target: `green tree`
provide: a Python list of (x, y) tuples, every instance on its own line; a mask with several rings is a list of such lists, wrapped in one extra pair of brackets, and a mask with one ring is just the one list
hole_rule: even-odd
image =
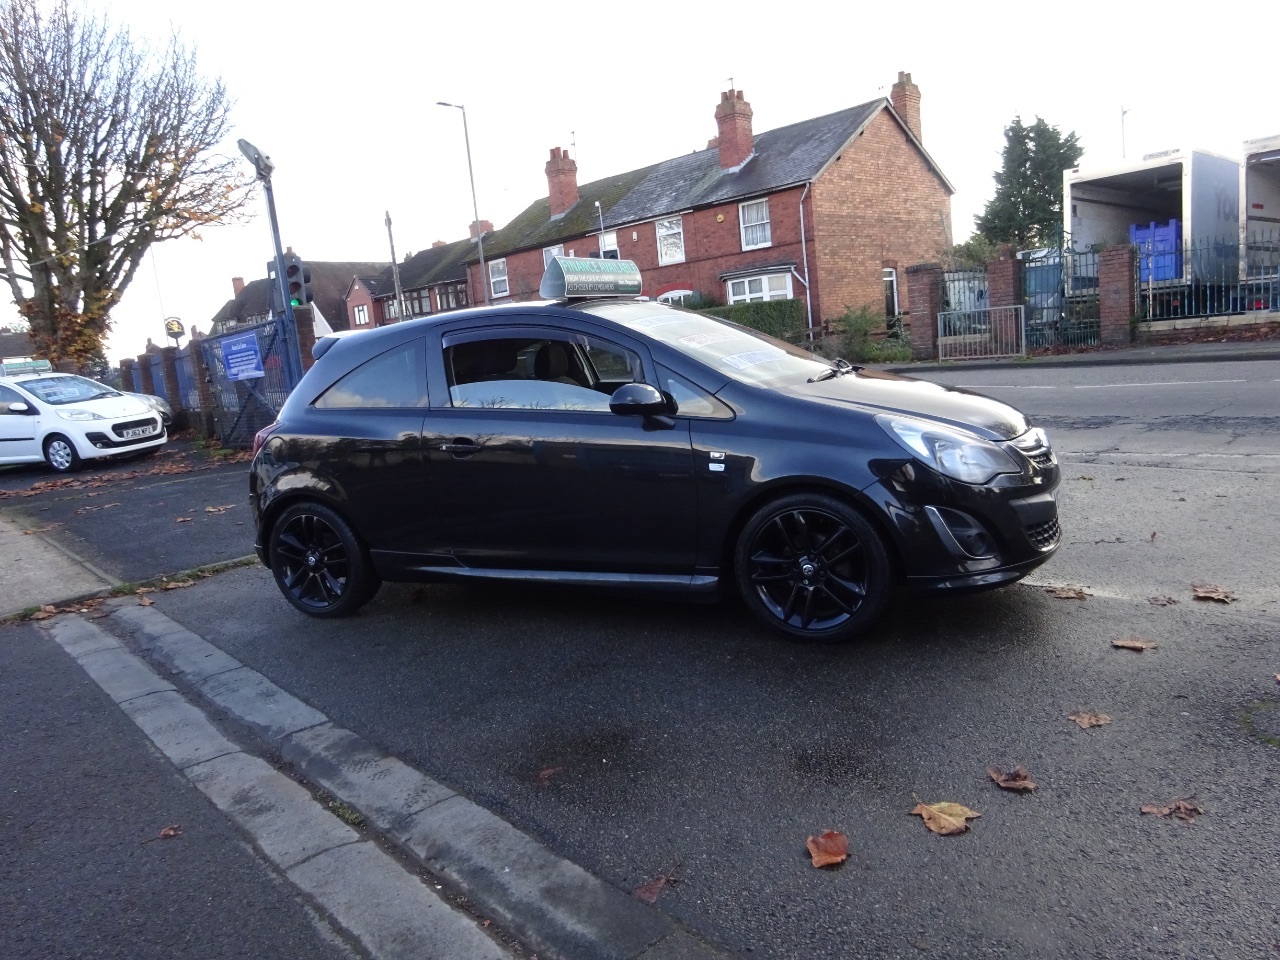
[(110, 311), (130, 282), (150, 245), (196, 232), (200, 227), (236, 217), (250, 198), (248, 183), (231, 158), (213, 152), (228, 133), (230, 102), (221, 81), (206, 79), (197, 71), (194, 54), (173, 38), (157, 51), (135, 43), (127, 32), (74, 8), (68, 0), (0, 0), (0, 272), (29, 326), (37, 356), (86, 362), (99, 352), (110, 325)]
[(1083, 151), (1074, 132), (1063, 135), (1059, 129), (1037, 116), (1033, 124), (1026, 126), (1017, 116), (1006, 129), (1001, 169), (995, 172), (996, 194), (975, 221), (978, 233), (992, 243), (1009, 243), (1020, 249), (1048, 246), (1059, 241), (1062, 221), (1062, 172), (1077, 165)]

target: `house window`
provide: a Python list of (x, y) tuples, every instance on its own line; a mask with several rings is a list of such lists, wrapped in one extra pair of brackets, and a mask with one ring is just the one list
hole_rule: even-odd
[(368, 314), (368, 306), (363, 305), (357, 305), (354, 309), (354, 321), (356, 326), (367, 325), (369, 321)]
[(657, 297), (658, 301), (677, 306), (683, 306), (694, 295), (692, 290), (682, 289), (684, 290), (672, 290), (662, 294)]
[(899, 308), (897, 270), (893, 268), (883, 268), (883, 274), (885, 309), (886, 317), (893, 317), (898, 316), (900, 312)]
[(544, 270), (555, 256), (565, 256), (563, 243), (544, 248), (543, 252)]
[(611, 231), (600, 234), (600, 254), (603, 259), (619, 259), (618, 245), (616, 231)]
[(392, 298), (383, 301), (384, 307), (384, 319), (393, 322), (400, 317), (400, 307), (399, 303), (396, 299)]
[(769, 275), (737, 279), (727, 282), (729, 304), (787, 299), (791, 298), (791, 274), (781, 273)]
[(437, 289), (437, 302), (438, 310), (443, 311), (466, 307), (468, 303), (465, 281), (442, 286)]
[(659, 264), (667, 264), (681, 262), (685, 259), (682, 224), (682, 217), (677, 217), (656, 221), (656, 229)]
[(504, 258), (489, 262), (488, 266), (491, 295), (495, 297), (508, 296), (509, 290), (506, 259)]
[(740, 204), (741, 243), (744, 250), (771, 246), (771, 235), (768, 205), (768, 198), (762, 200), (749, 202)]

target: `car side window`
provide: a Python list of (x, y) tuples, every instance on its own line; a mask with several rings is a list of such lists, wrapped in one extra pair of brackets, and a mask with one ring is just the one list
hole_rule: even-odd
[(30, 409), (31, 405), (29, 400), (25, 398), (16, 391), (10, 388), (4, 386), (0, 386), (0, 415), (10, 415), (21, 416), (22, 414), (10, 411), (9, 405), (13, 403), (25, 403)]
[(394, 348), (365, 362), (328, 388), (314, 403), (315, 407), (323, 409), (346, 409), (411, 408), (426, 407), (428, 403), (425, 369), (422, 351), (418, 340)]
[(550, 336), (498, 336), (455, 343), (445, 348), (445, 360), (450, 379), (450, 397), (453, 407), (464, 407), (609, 412), (609, 397), (620, 384), (643, 378), (640, 358), (632, 351), (593, 336), (567, 333)]
[(669, 394), (676, 402), (678, 416), (723, 419), (733, 419), (733, 411), (707, 391), (681, 376), (660, 365), (658, 369), (661, 385), (660, 389)]

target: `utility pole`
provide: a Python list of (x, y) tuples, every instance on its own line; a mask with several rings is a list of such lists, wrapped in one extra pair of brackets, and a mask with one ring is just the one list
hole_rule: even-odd
[(395, 296), (400, 320), (407, 319), (406, 305), (402, 292), (400, 274), (394, 244), (392, 232), (392, 221), (388, 210), (384, 219), (388, 234), (393, 274)]

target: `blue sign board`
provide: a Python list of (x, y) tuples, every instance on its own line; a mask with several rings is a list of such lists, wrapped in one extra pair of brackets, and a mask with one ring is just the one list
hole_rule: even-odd
[(262, 378), (265, 374), (256, 332), (249, 332), (223, 338), (220, 343), (227, 380), (234, 381)]

